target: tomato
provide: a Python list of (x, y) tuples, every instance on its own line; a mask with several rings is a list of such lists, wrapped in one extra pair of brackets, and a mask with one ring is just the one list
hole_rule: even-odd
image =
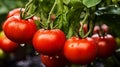
[(16, 48), (17, 50), (18, 44), (12, 41), (5, 36), (3, 32), (0, 33), (3, 34), (0, 38), (0, 47), (3, 51), (7, 52), (11, 52), (15, 50)]
[(56, 18), (56, 15), (54, 14), (52, 14), (50, 18), (53, 22)]
[[(93, 31), (94, 35), (96, 33), (100, 33), (100, 27), (97, 25), (95, 25)], [(85, 24), (84, 23), (83, 28), (85, 34), (89, 31), (88, 26), (89, 25)]]
[(33, 38), (33, 45), (37, 52), (38, 51), (40, 53), (47, 55), (53, 55), (57, 53), (61, 52), (61, 51), (63, 48), (64, 44), (66, 40), (66, 36), (65, 36), (64, 32), (58, 29), (47, 30), (41, 29), (39, 30), (35, 33), (35, 34)]
[(94, 28), (93, 32), (94, 34), (99, 33), (100, 33), (100, 26), (99, 25), (95, 25)]
[(23, 13), (25, 10), (24, 8), (16, 8), (12, 10), (8, 13), (7, 18), (8, 18), (15, 15), (20, 15), (20, 9)]
[(113, 54), (114, 54), (115, 51), (117, 46), (116, 43), (116, 42), (113, 36), (109, 34), (105, 35), (106, 36), (101, 36), (101, 38), (98, 34), (94, 34), (92, 37), (96, 42), (98, 46), (98, 52), (97, 56), (100, 58), (107, 58), (111, 56)]
[(106, 34), (108, 31), (108, 26), (106, 24), (102, 24), (101, 27), (101, 28)]
[(25, 20), (21, 19), (20, 16), (13, 16), (9, 18), (3, 23), (3, 31), (4, 31), (6, 36), (11, 40), (17, 43), (24, 43), (28, 41), (32, 40), (34, 34), (37, 30), (36, 24), (35, 23), (33, 19), (29, 19)]
[(65, 56), (71, 63), (85, 65), (83, 64), (88, 64), (94, 60), (95, 60), (97, 53), (97, 46), (92, 38), (90, 38), (80, 39), (76, 37), (72, 37), (66, 41), (64, 47), (64, 54)]
[(65, 67), (66, 66), (68, 62), (66, 58), (63, 56), (57, 55), (59, 56), (55, 55), (57, 56), (50, 56), (44, 55), (40, 55), (41, 60), (42, 62), (45, 66), (46, 67)]

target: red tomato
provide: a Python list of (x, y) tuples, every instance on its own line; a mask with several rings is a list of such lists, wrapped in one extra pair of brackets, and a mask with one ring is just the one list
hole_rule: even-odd
[(65, 67), (68, 62), (64, 56), (58, 56), (60, 55), (56, 56), (52, 56), (42, 55), (40, 57), (42, 62), (45, 66), (46, 67)]
[(101, 28), (103, 31), (103, 32), (107, 33), (108, 31), (108, 26), (106, 24), (102, 24), (101, 27)]
[(92, 38), (80, 39), (76, 37), (72, 37), (66, 41), (64, 47), (64, 54), (67, 59), (72, 63), (76, 64), (80, 64), (85, 65), (83, 64), (88, 64), (94, 60), (95, 60), (97, 53), (97, 46)]
[[(0, 38), (0, 47), (3, 51), (7, 52), (11, 52), (15, 50), (16, 48), (17, 50), (18, 44), (14, 42), (9, 39), (4, 35), (2, 35)], [(2, 31), (1, 34), (3, 34), (3, 33)]]
[(107, 58), (111, 56), (115, 51), (116, 49), (116, 45), (117, 47), (114, 37), (112, 35), (108, 34), (105, 36), (101, 36), (100, 38), (98, 34), (95, 34), (92, 36), (93, 40), (94, 38), (98, 46), (98, 55), (96, 55), (100, 58)]
[(7, 18), (8, 18), (15, 15), (20, 15), (20, 10), (22, 9), (22, 13), (23, 12), (26, 10), (24, 9), (25, 8), (17, 8), (12, 10), (8, 13)]
[(99, 25), (95, 25), (94, 28), (93, 32), (94, 34), (99, 33), (100, 33), (100, 26)]
[(41, 29), (39, 30), (35, 33), (35, 34), (33, 38), (33, 45), (36, 50), (40, 53), (47, 55), (53, 55), (57, 53), (61, 52), (61, 51), (63, 48), (64, 44), (66, 40), (66, 38), (64, 32), (62, 32), (62, 31), (58, 29), (48, 30)]
[(51, 17), (50, 17), (53, 22), (56, 18), (56, 15), (54, 14), (52, 14)]
[(25, 20), (21, 19), (20, 16), (13, 16), (9, 18), (4, 22), (3, 27), (3, 31), (4, 31), (6, 36), (11, 40), (17, 43), (24, 43), (28, 41), (32, 40), (32, 38), (34, 34), (37, 30), (36, 24), (35, 23), (33, 19), (29, 19)]

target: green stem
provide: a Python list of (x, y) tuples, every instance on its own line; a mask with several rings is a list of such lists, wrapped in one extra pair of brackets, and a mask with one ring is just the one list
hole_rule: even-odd
[(93, 27), (93, 24), (91, 20), (90, 22), (90, 28), (88, 32), (83, 36), (83, 38), (87, 37), (92, 31)]
[(21, 17), (23, 19), (25, 19), (28, 11), (30, 9), (30, 5), (34, 3), (35, 1), (34, 0), (30, 0), (25, 6), (25, 11), (23, 13), (21, 8), (20, 18)]
[(47, 29), (49, 29), (50, 25), (50, 21), (51, 15), (57, 3), (56, 4), (57, 0), (55, 0), (55, 1), (49, 13), (49, 15), (47, 21)]
[(83, 31), (84, 33), (83, 26), (88, 18), (89, 16), (89, 9), (86, 9), (86, 14), (84, 18), (81, 23), (81, 28), (80, 26), (79, 33), (80, 37), (84, 38), (84, 34)]

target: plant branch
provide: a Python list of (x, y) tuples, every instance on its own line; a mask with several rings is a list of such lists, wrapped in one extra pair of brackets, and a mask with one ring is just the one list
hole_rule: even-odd
[(83, 31), (83, 26), (88, 18), (89, 16), (89, 9), (86, 9), (86, 14), (84, 18), (81, 23), (81, 28), (80, 26), (79, 33), (80, 37), (84, 38), (84, 33), (83, 35), (84, 29)]
[(51, 15), (57, 3), (57, 0), (55, 0), (55, 1), (49, 13), (49, 15), (47, 21), (47, 28), (51, 27), (50, 26), (50, 21)]

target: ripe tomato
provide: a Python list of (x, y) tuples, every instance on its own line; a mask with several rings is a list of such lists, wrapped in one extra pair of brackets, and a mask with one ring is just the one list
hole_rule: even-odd
[(5, 36), (3, 32), (0, 33), (1, 34), (3, 35), (1, 36), (0, 37), (0, 47), (3, 51), (7, 52), (11, 52), (15, 50), (16, 48), (17, 50), (18, 44), (12, 41)]
[(108, 34), (105, 36), (101, 36), (101, 38), (98, 34), (94, 34), (92, 37), (96, 42), (98, 46), (98, 52), (97, 56), (100, 58), (107, 58), (111, 56), (115, 51), (116, 49), (116, 45), (117, 47), (114, 37), (112, 35)]
[(80, 39), (76, 37), (72, 37), (66, 41), (64, 47), (64, 54), (67, 59), (72, 63), (76, 64), (80, 64), (85, 65), (83, 64), (88, 64), (93, 61), (96, 57), (97, 53), (97, 46), (92, 38), (90, 38)]
[(65, 67), (68, 62), (66, 58), (63, 56), (57, 55), (59, 56), (50, 56), (44, 55), (40, 55), (40, 57), (42, 62), (45, 66), (46, 67)]
[(63, 48), (64, 44), (66, 40), (66, 38), (64, 32), (62, 32), (62, 31), (58, 29), (48, 30), (41, 29), (39, 30), (35, 33), (35, 34), (33, 38), (33, 45), (36, 50), (40, 53), (47, 55), (53, 55), (57, 53), (61, 52), (61, 51)]
[[(23, 12), (26, 10), (23, 8), (16, 8), (12, 10), (8, 13), (7, 18), (8, 18), (15, 15), (20, 15), (20, 10)], [(21, 9), (22, 9), (23, 10), (21, 10)]]
[(29, 19), (25, 20), (21, 19), (20, 16), (13, 16), (9, 18), (4, 22), (3, 27), (3, 31), (4, 31), (6, 36), (11, 40), (17, 43), (24, 43), (28, 41), (32, 40), (32, 38), (34, 34), (37, 30), (36, 24), (35, 23), (33, 19)]

